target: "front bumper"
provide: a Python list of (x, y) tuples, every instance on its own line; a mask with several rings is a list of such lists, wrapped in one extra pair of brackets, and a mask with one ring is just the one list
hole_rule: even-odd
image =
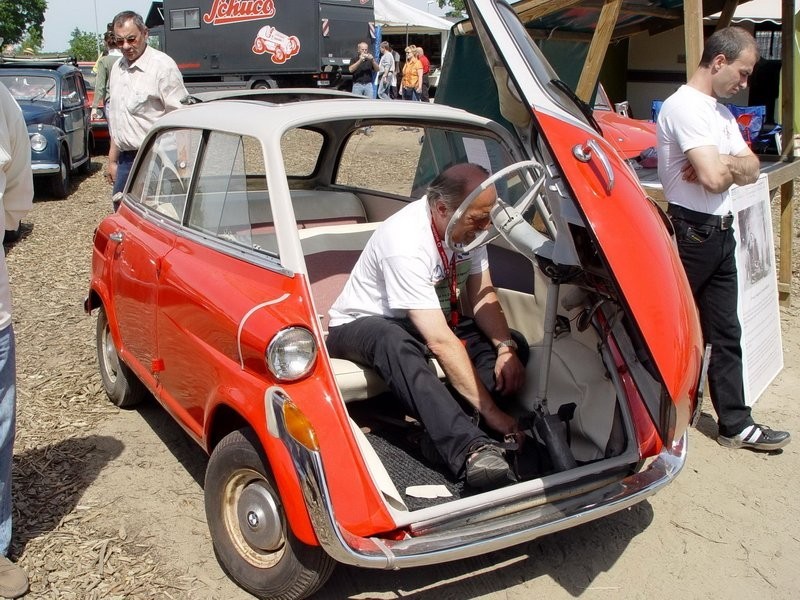
[(291, 455), (311, 521), (320, 544), (327, 553), (338, 562), (369, 568), (395, 569), (428, 565), (457, 560), (487, 553), (521, 543), (603, 517), (631, 506), (649, 497), (672, 481), (681, 470), (686, 460), (687, 440), (686, 434), (670, 448), (663, 451), (640, 472), (574, 496), (534, 506), (529, 497), (517, 499), (493, 508), (498, 509), (495, 516), (481, 520), (480, 515), (452, 514), (452, 527), (438, 527), (436, 531), (400, 540), (354, 536), (337, 523), (320, 454), (303, 447), (287, 433), (282, 407), (286, 398), (281, 392), (269, 394), (267, 407), (275, 427), (272, 431), (282, 439)]
[(56, 163), (32, 163), (31, 167), (34, 175), (51, 174), (60, 173), (60, 164)]

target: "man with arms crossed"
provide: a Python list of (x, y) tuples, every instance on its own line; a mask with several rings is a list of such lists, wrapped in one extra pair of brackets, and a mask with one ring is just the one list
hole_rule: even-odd
[[(472, 164), (458, 164), (443, 171), (429, 186), (427, 197), (412, 202), (381, 224), (372, 236), (330, 312), (331, 320), (327, 345), (332, 357), (345, 359), (372, 367), (402, 404), (406, 412), (421, 420), (439, 456), (456, 477), (462, 477), (474, 488), (496, 488), (517, 480), (499, 447), (474, 422), (426, 363), (430, 354), (437, 358), (453, 389), (474, 408), (489, 428), (503, 436), (511, 435), (521, 442), (517, 421), (498, 406), (494, 399), (516, 393), (524, 384), (524, 362), (528, 347), (512, 338), (489, 275), (486, 247), (466, 253), (452, 252), (443, 243), (447, 226), (462, 201), (489, 175), (482, 167)], [(457, 244), (467, 244), (490, 225), (489, 213), (498, 196), (492, 186), (476, 197), (454, 228), (452, 238)], [(457, 318), (457, 295), (463, 289), (475, 319)]]
[(715, 32), (707, 41), (699, 66), (688, 82), (664, 102), (657, 118), (658, 172), (669, 205), (668, 212), (675, 228), (679, 252), (698, 307), (704, 339), (712, 345), (708, 376), (711, 398), (718, 417), (719, 431), (718, 442), (725, 447), (768, 451), (780, 449), (790, 442), (790, 435), (755, 423), (745, 402), (741, 342), (741, 328), (737, 314), (738, 288), (730, 188), (732, 184), (745, 185), (755, 182), (759, 174), (759, 161), (744, 141), (734, 117), (718, 100), (730, 97), (745, 87), (759, 56), (755, 40), (749, 33), (739, 27), (728, 27)]

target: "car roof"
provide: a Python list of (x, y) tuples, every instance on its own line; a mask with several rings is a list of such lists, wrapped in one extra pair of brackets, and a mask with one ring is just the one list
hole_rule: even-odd
[(288, 103), (278, 103), (248, 99), (217, 100), (195, 104), (184, 109), (172, 111), (157, 121), (157, 128), (176, 127), (204, 128), (260, 137), (270, 137), (275, 134), (279, 135), (290, 129), (327, 121), (370, 119), (380, 120), (429, 121), (454, 121), (466, 125), (487, 128), (506, 136), (509, 132), (492, 120), (449, 106), (416, 102), (393, 102), (382, 100), (360, 99), (348, 93), (341, 98), (332, 98), (305, 100), (290, 99)]
[(72, 72), (79, 71), (76, 60), (72, 57), (25, 58), (21, 57), (4, 57), (0, 59), (0, 68), (4, 71), (23, 71), (32, 72), (44, 70), (55, 71), (62, 75), (66, 75)]

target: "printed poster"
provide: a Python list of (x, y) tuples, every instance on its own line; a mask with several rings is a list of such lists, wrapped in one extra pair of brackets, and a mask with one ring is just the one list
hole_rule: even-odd
[(748, 405), (753, 405), (783, 367), (783, 358), (775, 255), (769, 192), (766, 174), (762, 174), (754, 184), (743, 186), (734, 186), (731, 191), (735, 215), (736, 255), (739, 290), (739, 317), (742, 328), (742, 349), (743, 353), (745, 398)]

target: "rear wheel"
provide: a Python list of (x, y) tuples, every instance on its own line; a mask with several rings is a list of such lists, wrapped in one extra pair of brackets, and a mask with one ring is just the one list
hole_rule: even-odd
[(148, 394), (147, 389), (125, 363), (120, 360), (113, 340), (105, 309), (101, 308), (98, 314), (96, 332), (96, 347), (100, 373), (104, 388), (108, 397), (113, 404), (121, 408), (130, 408), (140, 403)]
[(306, 545), (294, 536), (286, 521), (286, 516), (274, 483), (268, 472), (260, 445), (254, 433), (247, 428), (229, 433), (215, 448), (208, 463), (204, 488), (207, 519), (218, 560), (225, 571), (238, 585), (257, 597), (284, 600), (297, 600), (308, 597), (323, 585), (333, 570), (336, 562), (319, 547)]
[(70, 163), (68, 154), (66, 148), (62, 146), (60, 151), (59, 162), (59, 171), (51, 176), (50, 184), (53, 196), (60, 199), (66, 198), (69, 194), (70, 190)]

